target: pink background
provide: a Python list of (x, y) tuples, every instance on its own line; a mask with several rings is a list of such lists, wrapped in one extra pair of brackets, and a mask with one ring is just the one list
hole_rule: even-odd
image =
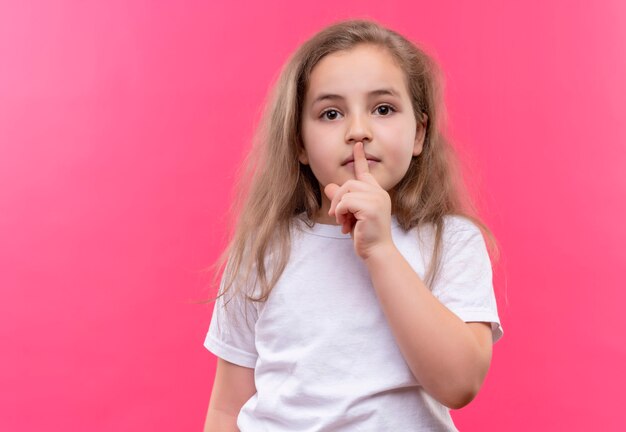
[(445, 69), (451, 133), (468, 165), (484, 218), (501, 242), (502, 258), (494, 270), (497, 296), (505, 337), (495, 345), (492, 366), (481, 393), (467, 408), (452, 412), (460, 431), (626, 431), (622, 407), (626, 357), (624, 295), (626, 186), (626, 7), (620, 1), (588, 2), (550, 1), (499, 2), (319, 1), (303, 7), (292, 2), (173, 2), (121, 1), (2, 2), (0, 3), (0, 337), (3, 347), (0, 359), (0, 430), (201, 431), (212, 385), (215, 359), (202, 345), (213, 307), (191, 303), (207, 295), (202, 269), (211, 263), (225, 244), (225, 219), (235, 172), (246, 149), (267, 89), (290, 52), (321, 27), (343, 17), (371, 17), (424, 44)]

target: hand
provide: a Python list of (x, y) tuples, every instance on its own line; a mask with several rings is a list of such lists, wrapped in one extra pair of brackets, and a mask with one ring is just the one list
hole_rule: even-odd
[(333, 183), (329, 184), (324, 188), (324, 192), (331, 201), (330, 209), (328, 214), (336, 216), (337, 223), (342, 224), (342, 234), (350, 233), (353, 240), (356, 253), (363, 259), (367, 259), (374, 249), (394, 244), (391, 237), (391, 200), (389, 194), (379, 185), (374, 176), (370, 173), (362, 142), (357, 142), (353, 148), (354, 160), (355, 180), (348, 180), (341, 187)]

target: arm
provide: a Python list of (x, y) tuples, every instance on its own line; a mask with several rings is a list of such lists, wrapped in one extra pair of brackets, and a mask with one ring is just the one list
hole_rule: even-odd
[(488, 371), (492, 354), (492, 339), (491, 328), (488, 323), (465, 323), (435, 297), (393, 244), (388, 244), (374, 251), (365, 260), (373, 285), (401, 352), (414, 375), (428, 393), (443, 404), (453, 409), (458, 409), (468, 404), (477, 394)]
[(256, 393), (256, 389), (254, 381), (254, 369), (240, 366), (224, 360), (218, 357), (215, 379), (211, 396), (204, 428), (204, 432), (238, 432), (237, 421), (237, 417), (241, 408), (247, 400)]
[(466, 323), (458, 317), (432, 294), (395, 246), (391, 234), (391, 197), (370, 173), (362, 142), (358, 142), (353, 147), (355, 180), (350, 179), (341, 186), (331, 183), (325, 186), (324, 192), (331, 201), (328, 214), (336, 216), (337, 223), (343, 225), (342, 232), (350, 232), (356, 252), (365, 262), (379, 301), (402, 354), (412, 372), (428, 393), (446, 406), (457, 409), (467, 405), (476, 395), (487, 373), (491, 359), (492, 337), (488, 323)]

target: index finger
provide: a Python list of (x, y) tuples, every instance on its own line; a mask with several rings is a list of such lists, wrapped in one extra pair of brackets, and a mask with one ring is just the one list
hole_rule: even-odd
[(368, 162), (365, 155), (363, 144), (362, 142), (357, 142), (354, 146), (353, 150), (354, 166), (355, 175), (357, 179), (361, 179), (363, 175), (369, 173), (369, 169)]

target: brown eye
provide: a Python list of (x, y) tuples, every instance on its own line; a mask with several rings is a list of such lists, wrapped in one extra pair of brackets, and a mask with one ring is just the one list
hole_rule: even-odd
[(390, 114), (390, 112), (396, 111), (389, 105), (380, 105), (380, 106), (376, 108), (376, 109), (380, 115), (386, 116)]
[[(336, 110), (330, 109), (332, 110), (328, 110), (322, 113), (321, 117), (323, 117), (326, 119), (330, 120), (334, 120), (336, 117), (338, 113)], [(332, 114), (331, 118), (330, 116), (329, 118), (328, 114)]]

